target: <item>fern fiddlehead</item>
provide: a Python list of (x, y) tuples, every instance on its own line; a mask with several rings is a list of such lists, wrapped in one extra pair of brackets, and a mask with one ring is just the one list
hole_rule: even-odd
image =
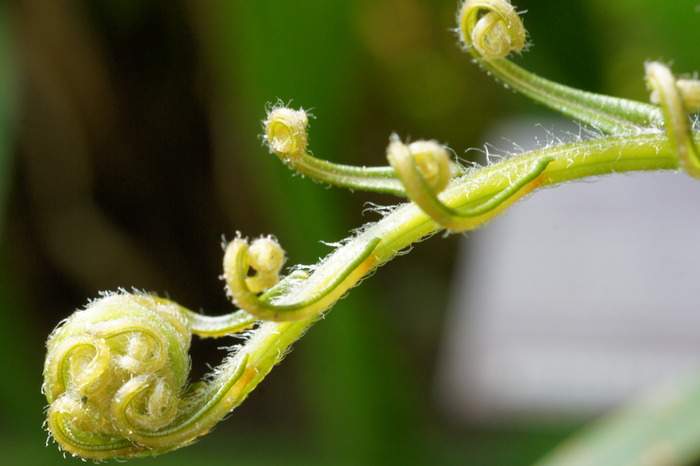
[[(75, 455), (93, 459), (153, 455), (184, 446), (206, 433), (247, 396), (316, 320), (363, 278), (406, 248), (440, 230), (465, 231), (479, 227), (535, 189), (577, 179), (624, 171), (684, 169), (697, 177), (698, 163), (687, 113), (696, 109), (697, 84), (668, 80), (670, 72), (654, 65), (646, 68), (654, 105), (583, 92), (537, 77), (506, 60), (506, 54), (523, 49), (526, 34), (519, 16), (506, 0), (466, 0), (459, 9), (458, 21), (464, 44), (480, 65), (513, 89), (609, 134), (587, 141), (577, 141), (536, 150), (483, 167), (468, 169), (450, 160), (444, 147), (433, 141), (417, 141), (406, 145), (393, 136), (387, 149), (388, 167), (368, 167), (334, 164), (308, 154), (307, 113), (283, 107), (272, 108), (265, 122), (265, 136), (269, 149), (291, 168), (319, 181), (343, 187), (382, 192), (409, 198), (375, 223), (369, 224), (347, 239), (316, 266), (282, 276), (286, 255), (275, 239), (267, 236), (250, 242), (239, 235), (226, 246), (223, 265), (227, 291), (239, 310), (223, 316), (209, 317), (190, 311), (171, 301), (144, 294), (123, 292), (106, 295), (64, 321), (48, 338), (43, 390), (49, 404), (46, 426), (61, 448)], [(246, 340), (203, 382), (188, 383), (190, 336), (220, 337), (245, 332)], [(657, 129), (665, 123), (667, 135)]]
[(462, 5), (458, 13), (459, 35), (464, 46), (472, 55), (480, 66), (509, 87), (533, 100), (584, 123), (591, 125), (606, 133), (613, 134), (638, 132), (641, 127), (661, 123), (662, 119), (658, 107), (645, 103), (578, 90), (540, 77), (512, 63), (505, 57), (512, 52), (520, 52), (525, 45), (526, 33), (522, 20), (508, 0), (467, 0)]

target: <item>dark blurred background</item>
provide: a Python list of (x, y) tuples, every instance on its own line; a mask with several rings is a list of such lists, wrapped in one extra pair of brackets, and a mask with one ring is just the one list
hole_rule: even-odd
[[(287, 251), (290, 264), (311, 264), (331, 250), (320, 241), (335, 242), (376, 215), (362, 212), (367, 201), (391, 205), (396, 199), (329, 188), (294, 175), (263, 147), (259, 136), (266, 106), (280, 101), (312, 110), (311, 148), (315, 156), (347, 164), (384, 165), (384, 151), (391, 132), (414, 139), (431, 137), (449, 145), (463, 158), (468, 148), (482, 146), (484, 132), (505, 115), (547, 112), (491, 82), (456, 45), (454, 0), (147, 1), (112, 0), (108, 2), (9, 0), (0, 2), (0, 328), (0, 441), (7, 464), (62, 464), (66, 462), (42, 429), (44, 399), (40, 390), (45, 338), (58, 322), (104, 290), (131, 287), (163, 294), (190, 308), (212, 314), (230, 311), (219, 277), (222, 236), (275, 234)], [(294, 351), (226, 422), (193, 446), (147, 462), (162, 464), (348, 464), (526, 464), (540, 456), (577, 426), (490, 429), (452, 424), (439, 415), (431, 395), (434, 368), (458, 236), (434, 238), (393, 261), (341, 302), (297, 344)], [(695, 0), (660, 2), (648, 0), (518, 0), (533, 46), (519, 61), (540, 74), (580, 88), (646, 100), (642, 64), (651, 58), (671, 61), (677, 74), (700, 68), (697, 28), (700, 18)], [(195, 378), (220, 360), (229, 341), (194, 341)]]

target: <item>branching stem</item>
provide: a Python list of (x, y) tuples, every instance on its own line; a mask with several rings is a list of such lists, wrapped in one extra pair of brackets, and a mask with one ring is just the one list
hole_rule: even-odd
[[(447, 150), (435, 141), (417, 141), (407, 146), (393, 136), (386, 154), (391, 166), (372, 168), (340, 165), (314, 158), (308, 152), (307, 113), (277, 106), (267, 115), (265, 136), (271, 150), (292, 168), (315, 179), (347, 188), (373, 190), (407, 197), (412, 201), (395, 207), (375, 223), (368, 224), (314, 266), (296, 270), (284, 278), (279, 277), (287, 256), (275, 238), (267, 236), (250, 243), (239, 235), (227, 246), (224, 258), (224, 276), (231, 299), (241, 310), (224, 316), (210, 317), (195, 313), (168, 300), (137, 293), (107, 294), (63, 322), (49, 337), (43, 389), (48, 402), (47, 425), (54, 439), (68, 452), (92, 459), (154, 455), (186, 445), (205, 433), (243, 401), (305, 331), (351, 289), (372, 272), (410, 246), (441, 230), (466, 231), (481, 227), (523, 197), (542, 187), (619, 172), (683, 169), (693, 176), (700, 177), (700, 160), (688, 113), (700, 107), (700, 85), (694, 80), (676, 81), (665, 66), (651, 63), (647, 69), (648, 81), (658, 106), (579, 91), (533, 75), (503, 58), (512, 51), (522, 50), (526, 34), (519, 16), (507, 0), (466, 0), (459, 11), (459, 23), (465, 45), (485, 70), (523, 94), (610, 135), (543, 148), (501, 160), (485, 167), (468, 169), (450, 161)], [(219, 337), (244, 332), (246, 343), (233, 348), (224, 362), (203, 382), (187, 385), (190, 363), (188, 351), (192, 335)]]

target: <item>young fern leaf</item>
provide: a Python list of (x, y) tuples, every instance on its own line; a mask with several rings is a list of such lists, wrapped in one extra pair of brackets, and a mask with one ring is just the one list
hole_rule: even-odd
[[(411, 201), (397, 206), (376, 223), (369, 224), (347, 239), (316, 266), (280, 277), (286, 254), (271, 236), (250, 243), (238, 236), (225, 248), (224, 277), (231, 299), (242, 309), (224, 316), (210, 317), (190, 311), (171, 301), (139, 293), (108, 294), (69, 317), (49, 336), (42, 389), (48, 401), (47, 428), (59, 447), (75, 455), (95, 459), (155, 455), (190, 444), (203, 435), (245, 399), (313, 323), (365, 277), (411, 245), (443, 229), (463, 231), (479, 227), (534, 189), (567, 181), (627, 171), (684, 169), (697, 178), (700, 168), (687, 112), (698, 110), (698, 83), (674, 81), (666, 67), (656, 64), (647, 66), (648, 82), (660, 107), (580, 92), (533, 76), (501, 57), (523, 47), (525, 34), (519, 16), (506, 0), (466, 1), (460, 9), (460, 29), (466, 32), (465, 43), (482, 66), (519, 91), (566, 114), (615, 134), (531, 151), (485, 167), (466, 170), (449, 161), (446, 149), (433, 141), (419, 141), (407, 145), (392, 137), (387, 153), (390, 166), (379, 168), (351, 167), (317, 160), (307, 153), (306, 113), (281, 107), (271, 111), (266, 122), (266, 139), (272, 151), (291, 167), (318, 180), (355, 189), (368, 189), (410, 197)], [(245, 331), (246, 338), (204, 382), (188, 385), (190, 335), (220, 337)], [(654, 129), (639, 131), (640, 125), (665, 124), (668, 135)]]
[(47, 343), (48, 349), (44, 372), (43, 391), (49, 403), (47, 425), (54, 439), (68, 452), (87, 458), (97, 459), (159, 453), (190, 442), (198, 435), (191, 432), (195, 423), (199, 429), (213, 426), (221, 416), (210, 417), (207, 400), (223, 390), (232, 401), (242, 401), (233, 388), (241, 376), (245, 365), (241, 359), (225, 370), (229, 374), (212, 383), (210, 392), (199, 394), (187, 392), (186, 384), (190, 366), (188, 351), (191, 339), (191, 332), (186, 318), (177, 304), (151, 296), (120, 293), (106, 296), (93, 302), (84, 310), (75, 313), (53, 332)]
[(522, 20), (508, 0), (467, 0), (462, 5), (458, 13), (459, 35), (465, 47), (472, 55), (480, 66), (509, 87), (531, 99), (609, 134), (625, 134), (638, 132), (642, 126), (657, 125), (662, 124), (662, 117), (657, 107), (646, 103), (583, 91), (553, 82), (533, 74), (514, 64), (505, 57), (512, 52), (520, 52), (525, 45), (526, 33)]

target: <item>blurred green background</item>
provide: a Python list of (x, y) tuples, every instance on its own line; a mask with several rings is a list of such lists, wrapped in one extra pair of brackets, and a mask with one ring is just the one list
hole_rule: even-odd
[[(164, 294), (186, 306), (213, 314), (230, 310), (219, 279), (222, 236), (275, 234), (287, 251), (290, 264), (314, 262), (331, 250), (320, 241), (336, 242), (375, 215), (363, 212), (366, 202), (395, 203), (396, 199), (329, 188), (294, 175), (262, 146), (260, 136), (266, 105), (280, 101), (312, 110), (311, 149), (316, 156), (342, 163), (381, 165), (390, 133), (412, 138), (434, 138), (451, 146), (459, 156), (483, 143), (482, 134), (501, 117), (517, 113), (547, 113), (489, 80), (455, 44), (455, 0), (144, 1), (114, 0), (108, 2), (7, 0), (0, 3), (0, 280), (0, 368), (0, 442), (6, 464), (63, 464), (79, 460), (63, 458), (42, 429), (44, 400), (40, 390), (45, 338), (56, 324), (101, 291), (132, 287)], [(449, 425), (434, 408), (431, 393), (433, 370), (458, 236), (432, 239), (392, 262), (354, 291), (297, 344), (294, 351), (228, 420), (194, 445), (153, 460), (149, 464), (424, 464), (527, 464), (546, 452), (577, 426), (492, 428)], [(543, 75), (577, 87), (644, 100), (643, 62), (652, 59), (671, 61), (677, 74), (700, 69), (697, 1), (607, 0), (517, 1), (534, 46), (518, 61)], [(194, 341), (195, 379), (220, 360), (229, 341)]]

